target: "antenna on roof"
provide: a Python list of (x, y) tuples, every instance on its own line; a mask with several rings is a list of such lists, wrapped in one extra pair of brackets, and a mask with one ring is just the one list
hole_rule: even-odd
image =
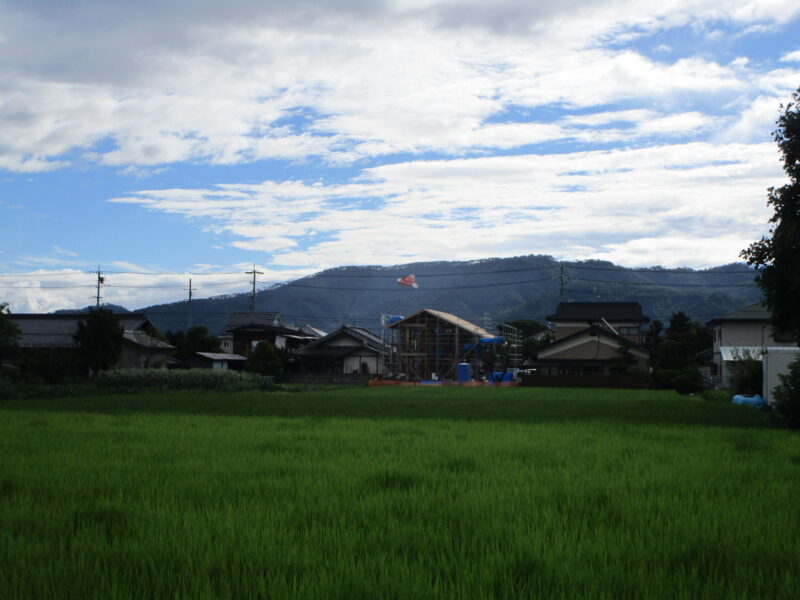
[(605, 318), (601, 316), (601, 320), (614, 334), (619, 335), (619, 334), (615, 329)]

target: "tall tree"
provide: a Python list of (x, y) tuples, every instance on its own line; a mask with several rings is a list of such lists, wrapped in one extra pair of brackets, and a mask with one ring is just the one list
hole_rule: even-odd
[(244, 368), (247, 371), (264, 375), (272, 375), (278, 377), (282, 375), (284, 370), (282, 361), (274, 346), (268, 341), (265, 340), (258, 342), (245, 363)]
[(189, 328), (186, 332), (180, 331), (174, 332), (167, 332), (166, 337), (168, 342), (176, 347), (176, 356), (183, 359), (190, 358), (197, 352), (218, 352), (220, 349), (220, 342), (218, 338), (210, 334), (207, 328), (201, 325), (197, 325)]
[(89, 312), (85, 320), (79, 322), (77, 331), (73, 338), (78, 345), (78, 350), (92, 373), (107, 369), (115, 364), (121, 355), (123, 335), (124, 331), (120, 325), (117, 317), (110, 309), (98, 308)]
[(800, 210), (800, 87), (792, 96), (793, 101), (782, 107), (783, 112), (777, 120), (777, 128), (773, 135), (782, 155), (783, 167), (790, 182), (779, 188), (768, 188), (768, 204), (774, 208), (769, 235), (751, 245), (740, 254), (758, 271), (756, 281), (763, 291), (766, 305), (771, 311), (773, 327), (777, 330), (793, 334), (800, 342), (800, 311), (797, 307), (800, 295)]
[(0, 303), (0, 367), (4, 358), (14, 353), (17, 347), (17, 343), (20, 332), (18, 327), (7, 316), (10, 312), (7, 303)]

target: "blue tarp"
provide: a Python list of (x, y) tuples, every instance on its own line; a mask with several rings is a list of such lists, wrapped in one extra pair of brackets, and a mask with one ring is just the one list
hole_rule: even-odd
[(492, 372), (489, 378), (489, 382), (511, 382), (514, 378), (512, 372), (507, 372), (504, 374), (501, 370), (496, 372)]
[(763, 399), (760, 395), (749, 396), (741, 395), (734, 395), (732, 399), (732, 403), (742, 405), (748, 406), (759, 409), (766, 407), (766, 404)]
[(390, 316), (387, 321), (387, 324), (392, 324), (400, 321), (404, 319), (404, 317), (402, 316), (396, 315), (394, 316)]
[(480, 344), (501, 344), (505, 343), (504, 337), (496, 336), (498, 337), (493, 337), (481, 338), (479, 341)]

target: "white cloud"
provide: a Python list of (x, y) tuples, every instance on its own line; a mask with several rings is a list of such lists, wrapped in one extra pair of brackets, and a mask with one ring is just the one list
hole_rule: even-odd
[(78, 253), (67, 250), (60, 247), (56, 245), (54, 245), (53, 250), (56, 254), (65, 256), (74, 257), (78, 257), (79, 255)]
[[(105, 282), (101, 288), (102, 302), (121, 305), (132, 310), (159, 303), (185, 300), (187, 296), (188, 280), (192, 278), (193, 295), (195, 299), (215, 296), (220, 294), (248, 292), (250, 288), (249, 276), (244, 272), (252, 268), (252, 264), (242, 265), (196, 265), (194, 272), (185, 274), (167, 273), (160, 274), (141, 267), (120, 262), (111, 269), (103, 270)], [(47, 312), (68, 308), (77, 309), (92, 305), (96, 287), (96, 273), (71, 269), (38, 269), (25, 272), (0, 276), (0, 284), (3, 288), (3, 302), (8, 302), (13, 312)], [(258, 285), (260, 289), (274, 282), (281, 282), (311, 274), (312, 270), (296, 270), (288, 272), (257, 264), (257, 269), (264, 274), (259, 276)]]
[[(184, 215), (237, 238), (234, 246), (271, 253), (272, 264), (319, 269), (342, 264), (395, 264), (423, 252), (427, 259), (472, 259), (484, 256), (547, 253), (572, 245), (593, 249), (593, 257), (621, 251), (639, 240), (647, 240), (656, 255), (663, 237), (670, 256), (688, 263), (714, 264), (721, 252), (700, 255), (687, 245), (680, 257), (669, 240), (678, 237), (736, 236), (741, 246), (765, 228), (768, 212), (762, 199), (766, 188), (782, 180), (772, 144), (714, 146), (703, 142), (629, 150), (594, 151), (556, 155), (530, 155), (397, 163), (366, 169), (350, 183), (323, 186), (298, 182), (266, 182), (256, 185), (231, 185), (209, 189), (149, 190), (111, 201), (142, 204), (153, 210)], [(737, 260), (727, 244), (725, 262)], [(564, 252), (563, 258), (578, 258)]]
[[(303, 160), (314, 155), (336, 165), (390, 153), (438, 151), (457, 155), (478, 148), (505, 149), (564, 137), (558, 126), (546, 123), (499, 124), (488, 121), (510, 105), (534, 108), (557, 103), (580, 108), (639, 98), (643, 103), (664, 102), (686, 93), (753, 95), (755, 81), (741, 63), (725, 66), (693, 56), (670, 63), (656, 62), (634, 51), (604, 49), (597, 40), (631, 30), (652, 32), (693, 22), (784, 23), (799, 11), (791, 2), (669, 2), (656, 5), (636, 0), (611, 2), (585, 1), (543, 6), (538, 3), (363, 2), (351, 3), (234, 3), (224, 11), (208, 2), (194, 3), (190, 12), (173, 5), (157, 5), (158, 19), (151, 18), (156, 5), (150, 2), (114, 4), (86, 2), (71, 12), (51, 2), (4, 6), (6, 22), (0, 29), (0, 133), (0, 168), (18, 171), (51, 170), (69, 165), (74, 153), (103, 164), (128, 168), (156, 167), (186, 161), (225, 165), (264, 159)], [(627, 132), (621, 131), (614, 139), (626, 139)]]
[(780, 60), (786, 62), (800, 62), (800, 49), (787, 53), (781, 56)]
[[(542, 252), (566, 258), (604, 258), (623, 263), (703, 266), (735, 260), (740, 250), (767, 227), (764, 190), (783, 178), (770, 137), (779, 108), (800, 81), (798, 49), (763, 60), (746, 56), (741, 41), (765, 31), (796, 26), (800, 5), (790, 0), (567, 0), (559, 2), (416, 0), (260, 0), (112, 3), (90, 0), (66, 7), (61, 1), (0, 2), (0, 170), (31, 173), (70, 168), (152, 181), (133, 192), (110, 192), (114, 202), (184, 217), (201, 230), (221, 237), (207, 244), (215, 254), (198, 260), (234, 262), (231, 249), (259, 252), (271, 277), (288, 277), (276, 264), (308, 271), (344, 264), (398, 263), (416, 259), (466, 259)], [(184, 276), (124, 274), (110, 278), (107, 300), (131, 306), (144, 305), (165, 294), (182, 295)], [(57, 279), (63, 266), (95, 268), (71, 259), (72, 242), (53, 239), (24, 256), (9, 256), (8, 264), (49, 267)], [(29, 277), (15, 294), (33, 310), (86, 304), (86, 289), (24, 291), (51, 281)], [(673, 28), (693, 29), (701, 47), (703, 38), (720, 40), (694, 55), (668, 35)], [(266, 171), (219, 168), (179, 183), (180, 165), (229, 167), (262, 160)], [(116, 269), (158, 271), (152, 260), (121, 256)], [(167, 287), (154, 291), (124, 287), (126, 282), (150, 279)], [(205, 272), (226, 269), (205, 262), (194, 267)], [(236, 287), (242, 277), (212, 279)], [(248, 183), (235, 183), (235, 172), (246, 173)], [(303, 182), (303, 163), (316, 170)], [(114, 189), (130, 190), (135, 181), (127, 180)], [(734, 53), (727, 52), (726, 41), (738, 41)]]

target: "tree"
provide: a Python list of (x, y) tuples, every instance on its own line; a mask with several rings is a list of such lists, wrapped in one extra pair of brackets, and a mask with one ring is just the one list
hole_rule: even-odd
[(501, 344), (479, 344), (481, 359), (487, 372), (487, 380), (494, 382), (502, 382), (509, 368), (511, 357), (508, 344), (505, 343)]
[(697, 322), (693, 322), (687, 314), (680, 311), (672, 314), (664, 338), (660, 340), (660, 332), (664, 325), (660, 322), (655, 322), (653, 327), (654, 339), (653, 344), (654, 367), (652, 383), (655, 387), (675, 389), (682, 393), (693, 393), (702, 389), (702, 378), (697, 366), (698, 352), (711, 343), (710, 333)]
[(167, 332), (166, 337), (168, 342), (176, 347), (176, 357), (183, 359), (190, 358), (197, 352), (218, 352), (220, 349), (220, 343), (218, 338), (210, 334), (205, 326), (197, 325), (189, 328), (186, 332), (180, 331), (174, 332)]
[(789, 104), (781, 107), (783, 111), (777, 121), (777, 128), (773, 135), (782, 155), (783, 167), (789, 179), (789, 183), (781, 187), (768, 189), (768, 204), (774, 208), (769, 234), (742, 251), (741, 255), (749, 264), (757, 269), (756, 281), (763, 292), (766, 305), (771, 312), (773, 328), (778, 331), (789, 333), (800, 341), (800, 312), (797, 308), (797, 300), (800, 296), (800, 200), (800, 87)]
[(274, 346), (268, 341), (264, 340), (259, 342), (253, 350), (245, 363), (244, 368), (247, 371), (264, 375), (271, 375), (279, 378), (283, 373), (283, 364)]
[(775, 387), (773, 392), (774, 404), (776, 413), (782, 417), (791, 428), (800, 429), (800, 360), (796, 360), (789, 364), (788, 371), (786, 374), (779, 374), (781, 383)]
[(124, 331), (120, 325), (117, 317), (110, 309), (99, 308), (91, 310), (84, 321), (79, 322), (77, 331), (74, 337), (80, 355), (84, 360), (92, 373), (108, 369), (116, 363), (121, 355), (123, 335)]
[(631, 352), (631, 342), (624, 340), (621, 344), (617, 352), (617, 356), (612, 359), (609, 364), (609, 373), (617, 375), (625, 375), (631, 372), (631, 370), (635, 368), (637, 363), (636, 359)]
[(538, 351), (551, 343), (554, 339), (551, 333), (547, 331), (546, 326), (538, 321), (530, 319), (515, 319), (505, 323), (519, 330), (521, 337), (522, 351), (525, 359), (535, 359)]
[(12, 354), (16, 351), (18, 339), (20, 334), (19, 328), (7, 316), (10, 312), (7, 303), (0, 303), (0, 367), (2, 366), (4, 358)]
[[(768, 204), (774, 208), (769, 234), (740, 253), (747, 263), (757, 269), (756, 281), (764, 295), (765, 303), (771, 313), (773, 330), (790, 334), (800, 342), (800, 311), (797, 307), (797, 299), (800, 294), (800, 203), (800, 88), (792, 94), (792, 101), (780, 108), (784, 111), (778, 118), (773, 136), (781, 152), (784, 170), (790, 182), (779, 188), (768, 188)], [(776, 411), (793, 427), (800, 427), (800, 357), (789, 365), (789, 375), (780, 376), (782, 383), (775, 388)]]

